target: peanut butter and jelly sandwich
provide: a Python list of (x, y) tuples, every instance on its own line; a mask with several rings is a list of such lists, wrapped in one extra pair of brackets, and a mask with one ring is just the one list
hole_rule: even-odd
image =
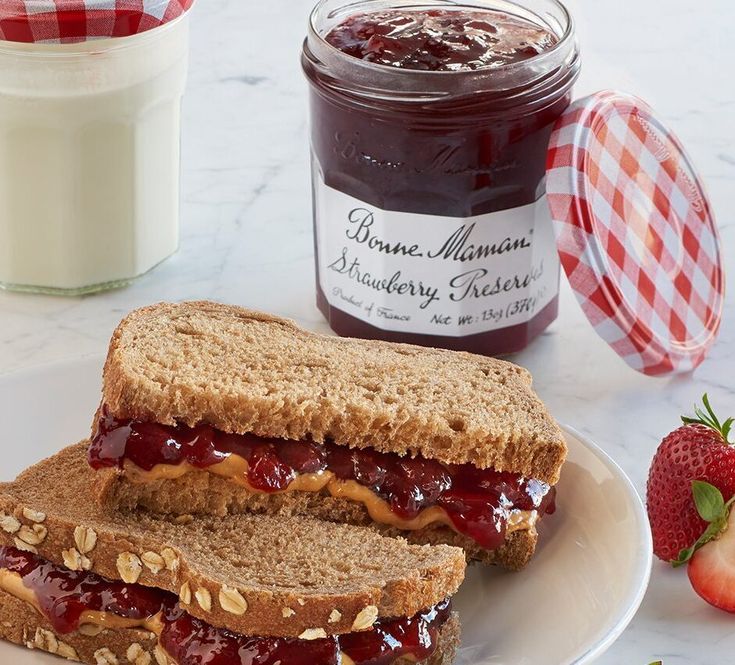
[(463, 580), (466, 562), (461, 548), (412, 544), (366, 529), (307, 518), (247, 515), (194, 516), (173, 520), (151, 513), (124, 513), (106, 510), (91, 500), (94, 475), (86, 460), (88, 442), (82, 442), (25, 471), (12, 483), (0, 484), (0, 639), (92, 665), (304, 665), (451, 665), (460, 631), (450, 600)]
[(114, 333), (105, 365), (103, 395), (94, 425), (88, 463), (96, 470), (96, 494), (103, 505), (125, 509), (143, 508), (156, 513), (221, 515), (245, 513), (311, 517), (373, 528), (390, 535), (401, 535), (414, 542), (460, 545), (470, 558), (519, 570), (530, 560), (537, 542), (536, 523), (554, 509), (555, 488), (567, 451), (562, 432), (532, 389), (530, 373), (514, 364), (477, 355), (382, 342), (324, 336), (305, 331), (286, 319), (210, 302), (154, 305), (129, 314)]

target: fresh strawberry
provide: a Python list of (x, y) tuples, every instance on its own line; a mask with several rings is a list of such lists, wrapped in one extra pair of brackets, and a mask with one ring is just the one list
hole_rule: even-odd
[(693, 492), (699, 514), (709, 525), (703, 535), (694, 546), (682, 553), (681, 560), (689, 558), (688, 575), (693, 588), (702, 598), (712, 605), (729, 612), (735, 612), (735, 513), (730, 510), (733, 499), (726, 503), (720, 491), (708, 483), (694, 481)]
[(647, 485), (647, 500), (648, 514), (653, 536), (654, 552), (659, 558), (668, 561), (674, 561), (681, 551), (692, 546), (708, 526), (697, 512), (691, 489), (693, 480), (704, 480), (716, 487), (729, 500), (735, 493), (735, 448), (729, 444), (728, 437), (734, 421), (730, 418), (721, 424), (711, 407), (706, 394), (703, 399), (705, 410), (695, 407), (696, 418), (682, 418), (684, 425), (664, 439), (660, 445), (652, 462)]

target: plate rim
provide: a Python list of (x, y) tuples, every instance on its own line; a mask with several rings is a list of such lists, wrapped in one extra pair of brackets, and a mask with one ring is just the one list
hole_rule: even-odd
[(630, 624), (640, 608), (649, 586), (653, 567), (653, 543), (647, 513), (642, 499), (637, 489), (625, 471), (606, 451), (577, 429), (565, 423), (558, 423), (563, 431), (574, 438), (593, 453), (616, 476), (623, 482), (634, 511), (642, 548), (643, 558), (637, 569), (640, 573), (639, 581), (635, 590), (629, 595), (623, 612), (619, 614), (616, 621), (609, 631), (581, 655), (571, 662), (570, 665), (585, 665), (594, 661), (606, 652), (618, 639)]

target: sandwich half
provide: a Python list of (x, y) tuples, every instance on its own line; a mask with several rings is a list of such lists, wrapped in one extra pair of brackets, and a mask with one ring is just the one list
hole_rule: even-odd
[(536, 522), (554, 509), (555, 488), (567, 451), (561, 430), (533, 391), (529, 372), (511, 363), (470, 354), (381, 342), (322, 336), (302, 330), (291, 321), (235, 307), (208, 302), (154, 305), (131, 313), (114, 332), (105, 367), (102, 402), (94, 426), (88, 461), (97, 472), (97, 495), (103, 505), (173, 514), (215, 514), (257, 513), (299, 515), (376, 528), (390, 535), (401, 534), (415, 543), (440, 543), (461, 546), (470, 558), (519, 570), (529, 561), (537, 544)]
[(93, 474), (86, 463), (86, 442), (72, 447), (22, 473), (14, 482), (0, 485), (0, 638), (94, 665), (136, 664), (207, 665), (404, 665), (417, 662), (433, 665), (450, 665), (460, 630), (449, 600), (463, 579), (466, 559), (460, 549), (447, 546), (417, 546), (364, 529), (306, 518), (239, 515), (218, 518), (206, 516), (169, 521), (153, 514), (127, 515), (104, 511), (89, 501)]

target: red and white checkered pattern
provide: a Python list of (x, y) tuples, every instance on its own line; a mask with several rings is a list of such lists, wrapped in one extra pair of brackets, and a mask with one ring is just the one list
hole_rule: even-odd
[(703, 185), (677, 138), (655, 118), (650, 108), (639, 99), (618, 93), (603, 92), (573, 104), (557, 123), (549, 148), (547, 192), (562, 264), (586, 315), (597, 331), (630, 366), (651, 376), (692, 370), (702, 362), (719, 332), (723, 306), (724, 280), (718, 232)]
[(165, 24), (180, 16), (190, 8), (195, 0), (0, 0), (0, 40), (29, 43), (68, 43), (115, 37), (124, 37), (144, 32)]

